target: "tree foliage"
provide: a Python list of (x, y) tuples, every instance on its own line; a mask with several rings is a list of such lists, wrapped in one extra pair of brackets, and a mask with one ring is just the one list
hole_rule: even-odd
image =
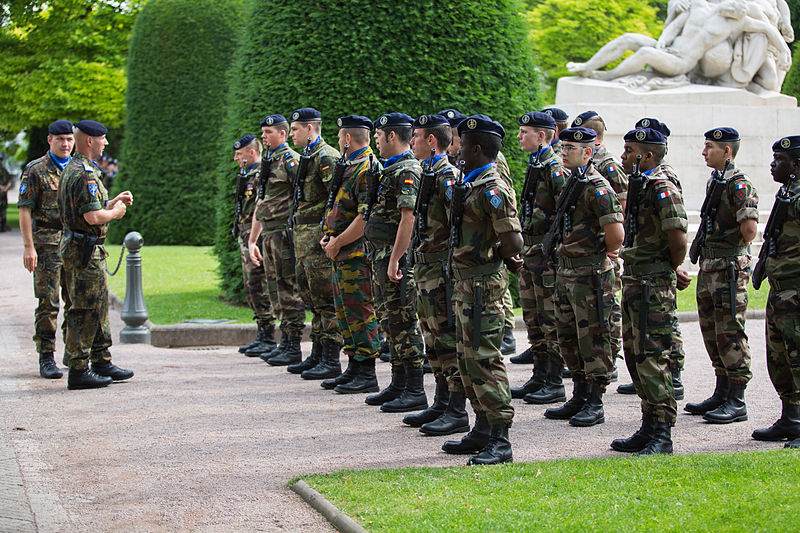
[[(230, 175), (231, 142), (244, 133), (258, 133), (260, 118), (269, 113), (289, 114), (293, 109), (312, 105), (323, 113), (323, 136), (336, 145), (335, 118), (349, 114), (366, 115), (373, 119), (384, 112), (402, 111), (414, 116), (454, 106), (467, 114), (482, 112), (502, 122), (510, 130), (504, 147), (520, 154), (514, 135), (517, 116), (537, 106), (537, 82), (520, 1), (513, 0), (471, 1), (420, 0), (403, 4), (401, 11), (396, 1), (344, 2), (337, 0), (319, 0), (313, 3), (284, 0), (267, 1), (253, 0), (243, 45), (239, 49), (232, 69), (230, 114), (221, 136), (225, 139), (223, 151), (218, 155), (220, 187), (216, 252), (220, 258), (222, 287), (230, 298), (241, 292), (237, 249), (229, 234), (233, 211), (233, 187)], [(519, 174), (518, 157), (509, 157)]]
[(111, 226), (111, 237), (118, 240), (129, 230), (140, 231), (149, 244), (212, 244), (213, 237), (214, 194), (218, 148), (217, 139), (225, 113), (225, 73), (235, 47), (240, 3), (232, 1), (200, 0), (150, 0), (143, 8), (134, 26), (128, 63), (128, 78), (126, 134), (123, 143), (120, 175), (115, 181), (115, 190), (131, 189), (136, 201), (125, 218)]
[(800, 46), (795, 48), (793, 55), (792, 65), (783, 83), (781, 92), (784, 94), (795, 97), (800, 101)]

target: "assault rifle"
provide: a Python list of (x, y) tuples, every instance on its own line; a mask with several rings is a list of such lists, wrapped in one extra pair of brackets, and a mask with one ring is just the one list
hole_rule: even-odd
[(301, 154), (293, 191), (293, 199), (287, 224), (289, 230), (293, 229), (294, 224), (294, 216), (299, 206), (299, 203), (305, 201), (304, 188), (310, 162), (311, 158), (311, 139), (309, 138), (306, 146)]
[(689, 253), (689, 257), (692, 264), (696, 264), (698, 261), (707, 236), (707, 235), (713, 231), (713, 226), (718, 210), (721, 199), (727, 185), (726, 175), (728, 171), (733, 169), (730, 159), (727, 158), (723, 172), (716, 171), (712, 174), (711, 183), (702, 205), (700, 214), (701, 218), (700, 225), (690, 248)]
[(782, 185), (776, 194), (775, 201), (763, 234), (763, 242), (759, 254), (759, 259), (753, 271), (752, 281), (754, 289), (758, 290), (766, 276), (766, 262), (768, 257), (775, 257), (778, 251), (777, 246), (777, 240), (782, 232), (783, 226), (787, 218), (789, 208), (793, 199), (790, 192), (792, 186), (796, 180), (791, 180), (785, 184)]
[(243, 203), (247, 179), (247, 161), (244, 160), (237, 175), (236, 180), (235, 207), (235, 212), (231, 233), (236, 240), (239, 236), (239, 221), (243, 208)]
[(365, 222), (369, 220), (374, 205), (377, 201), (381, 175), (381, 170), (379, 164), (375, 159), (374, 155), (370, 155), (369, 166), (365, 176), (367, 191), (367, 207), (362, 215)]
[(624, 230), (625, 234), (624, 238), (623, 247), (627, 248), (632, 247), (638, 230), (638, 219), (640, 198), (641, 194), (645, 187), (646, 180), (646, 176), (640, 172), (640, 163), (642, 158), (641, 154), (637, 154), (635, 164), (634, 162), (632, 172), (629, 177), (628, 200), (626, 204), (624, 223)]
[(270, 153), (270, 144), (267, 144), (266, 149), (267, 157), (263, 160), (261, 164), (259, 185), (258, 194), (258, 200), (262, 200), (265, 196), (267, 184), (270, 178), (273, 174), (271, 170), (271, 166), (274, 159), (273, 154)]
[(430, 157), (423, 165), (422, 170), (420, 184), (414, 209), (415, 221), (412, 247), (414, 248), (418, 245), (421, 233), (427, 229), (427, 213), (430, 202), (435, 186), (435, 174), (433, 171), (433, 159), (436, 151), (432, 148)]
[(454, 273), (453, 268), (453, 257), (455, 249), (459, 246), (459, 234), (461, 221), (463, 217), (464, 203), (466, 198), (467, 186), (463, 181), (463, 161), (458, 161), (458, 174), (452, 187), (452, 192), (450, 200), (450, 209), (449, 218), (450, 234), (448, 244), (448, 259), (445, 265), (445, 275), (447, 286), (448, 323), (452, 325), (455, 321), (455, 317), (449, 315), (453, 312), (450, 309), (452, 302), (452, 286)]
[[(333, 208), (336, 197), (343, 181), (345, 171), (347, 167), (347, 156), (346, 156), (349, 145), (345, 144), (340, 157), (336, 162), (334, 173), (331, 180), (328, 198), (326, 202), (325, 211), (326, 215)], [(324, 223), (324, 217), (320, 224), (321, 228)]]
[(542, 144), (539, 145), (536, 155), (530, 157), (527, 167), (521, 195), (521, 200), (520, 219), (523, 223), (531, 217), (535, 198), (537, 185), (544, 167), (541, 162)]
[(563, 235), (562, 231), (571, 231), (571, 219), (566, 210), (573, 208), (588, 181), (586, 175), (592, 163), (590, 161), (582, 171), (578, 169), (573, 170), (557, 201), (556, 210), (553, 222), (550, 228), (543, 238), (542, 247), (542, 251), (545, 257), (552, 257), (557, 247), (561, 242)]

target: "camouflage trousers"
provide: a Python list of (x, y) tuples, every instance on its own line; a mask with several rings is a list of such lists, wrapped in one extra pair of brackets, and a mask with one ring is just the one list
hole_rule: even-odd
[(343, 338), (343, 351), (348, 355), (353, 354), (358, 361), (377, 357), (380, 349), (380, 342), (378, 334), (378, 324), (375, 312), (370, 268), (365, 257), (361, 256), (346, 260), (333, 262), (333, 297), (336, 313), (336, 319)]
[(622, 288), (622, 273), (621, 260), (614, 261), (614, 272), (615, 276), (613, 290), (614, 298), (611, 313), (611, 332), (612, 362), (616, 359), (623, 359), (623, 335), (622, 312), (620, 302), (620, 295)]
[[(510, 289), (508, 287), (503, 295), (504, 323), (504, 327), (514, 329), (515, 325), (515, 318), (513, 304), (513, 300)], [(506, 276), (510, 275), (506, 271)]]
[[(270, 330), (274, 330), (275, 320), (270, 303), (268, 289), (263, 267), (253, 264), (249, 256), (248, 241), (249, 233), (240, 233), (240, 253), (242, 265), (243, 284), (246, 301), (254, 314), (254, 318), (260, 326)], [(256, 243), (260, 248), (262, 245), (262, 240), (260, 236)]]
[(65, 311), (66, 336), (65, 341), (65, 359), (69, 360), (70, 369), (84, 370), (89, 362), (110, 361), (111, 357), (108, 349), (112, 344), (108, 313), (108, 296), (106, 280), (105, 250), (101, 247), (97, 247), (87, 265), (81, 265), (79, 246), (62, 240), (59, 250), (63, 266), (62, 274), (71, 305)]
[(685, 353), (683, 347), (682, 335), (677, 314), (677, 306), (676, 304), (672, 311), (672, 343), (670, 357), (670, 368), (673, 370), (681, 370), (684, 368), (685, 358)]
[(281, 332), (285, 335), (296, 337), (300, 337), (305, 326), (305, 313), (302, 299), (300, 298), (295, 270), (295, 261), (292, 238), (285, 230), (262, 233), (261, 242), (261, 248), (263, 259), (263, 264), (271, 307), (279, 320)]
[(676, 274), (670, 273), (641, 276), (624, 276), (622, 297), (623, 331), (625, 362), (640, 400), (643, 414), (651, 415), (655, 421), (674, 425), (677, 415), (677, 409), (672, 382), (672, 374), (670, 368), (673, 338), (673, 321), (676, 298)]
[(300, 296), (307, 310), (312, 313), (311, 332), (311, 339), (318, 342), (327, 340), (341, 347), (343, 342), (338, 323), (334, 300), (333, 262), (326, 256), (319, 243), (323, 235), (318, 224), (295, 225), (294, 235), (295, 263), (295, 272)]
[[(55, 352), (55, 338), (57, 327), (57, 318), (60, 304), (59, 297), (59, 289), (64, 302), (65, 312), (69, 307), (69, 297), (62, 272), (62, 262), (58, 252), (58, 244), (35, 244), (38, 260), (33, 273), (34, 287), (34, 294), (38, 301), (38, 305), (35, 311), (35, 332), (33, 338), (38, 353)], [(65, 336), (66, 321), (62, 325), (62, 336)]]
[(404, 281), (394, 282), (388, 278), (388, 272), (389, 257), (371, 263), (373, 287), (376, 315), (391, 348), (391, 364), (396, 365), (402, 365), (411, 368), (422, 368), (424, 357), (424, 343), (419, 329), (416, 302), (416, 285), (413, 271), (409, 269), (404, 272)]
[(771, 288), (769, 293), (766, 310), (766, 330), (767, 364), (769, 375), (775, 389), (782, 401), (787, 401), (794, 404), (800, 404), (800, 289), (793, 289), (778, 291)]
[[(442, 376), (447, 380), (451, 390), (459, 391), (463, 389), (458, 368), (455, 318), (452, 301), (448, 301), (443, 262), (439, 261), (428, 263), (416, 263), (414, 267), (414, 273), (417, 291), (417, 308), (420, 324), (420, 328), (424, 338), (425, 350), (435, 377)], [(452, 316), (452, 321), (448, 321), (448, 316)]]
[[(573, 375), (573, 379), (585, 377), (586, 381), (605, 386), (609, 384), (611, 371), (613, 367), (611, 340), (612, 327), (611, 318), (614, 297), (613, 290), (615, 274), (613, 268), (603, 272), (597, 268), (598, 274), (588, 274), (575, 270), (558, 269), (556, 279), (555, 303), (557, 335), (560, 353)], [(598, 291), (599, 289), (602, 308), (598, 310)]]
[(730, 276), (727, 270), (705, 271), (701, 270), (698, 277), (696, 296), (700, 325), (705, 346), (711, 360), (716, 375), (726, 375), (732, 383), (746, 383), (753, 377), (750, 368), (750, 351), (745, 330), (745, 318), (748, 302), (747, 286), (750, 278), (749, 259), (744, 262), (738, 260), (734, 262), (735, 310), (731, 306)]
[[(490, 424), (511, 424), (514, 414), (514, 410), (511, 404), (510, 386), (500, 350), (505, 319), (502, 301), (508, 283), (505, 271), (501, 271), (491, 274), (458, 280), (454, 283), (454, 301), (458, 342), (457, 361), (465, 393), (477, 415), (485, 414)], [(479, 290), (481, 294), (481, 307), (478, 318), (480, 322), (476, 324), (475, 296)]]
[(559, 352), (556, 326), (554, 293), (555, 287), (555, 271), (550, 260), (545, 258), (541, 253), (525, 255), (525, 266), (520, 273), (520, 295), (523, 308), (523, 317), (525, 321), (528, 333), (528, 339), (536, 358), (545, 357), (563, 367), (563, 361)]

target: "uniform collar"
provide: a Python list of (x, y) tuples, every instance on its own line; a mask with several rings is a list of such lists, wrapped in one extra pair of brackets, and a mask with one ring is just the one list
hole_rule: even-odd
[(468, 183), (472, 181), (484, 172), (496, 166), (496, 162), (490, 162), (490, 163), (479, 168), (473, 170), (467, 174), (464, 178), (464, 183)]

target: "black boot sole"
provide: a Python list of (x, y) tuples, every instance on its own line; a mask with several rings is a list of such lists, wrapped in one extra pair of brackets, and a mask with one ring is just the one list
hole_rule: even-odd
[(429, 406), (427, 400), (416, 404), (400, 406), (400, 407), (387, 406), (388, 402), (381, 405), (380, 410), (387, 413), (398, 413), (416, 411), (421, 411), (427, 409)]
[(588, 421), (577, 419), (577, 420), (573, 417), (569, 419), (569, 424), (574, 427), (590, 427), (596, 425), (601, 424), (605, 422), (604, 415), (594, 420)]
[(526, 395), (523, 399), (524, 402), (529, 404), (540, 405), (563, 402), (567, 401), (566, 394), (558, 396), (559, 395), (553, 395), (544, 397), (540, 397), (533, 395)]
[(460, 433), (464, 433), (468, 432), (470, 428), (468, 419), (463, 425), (458, 426), (454, 425), (450, 427), (436, 430), (424, 429), (421, 426), (419, 430), (423, 435), (430, 436), (444, 436), (452, 434)]
[(748, 419), (748, 414), (744, 414), (728, 419), (720, 419), (703, 416), (703, 420), (711, 424), (726, 424), (738, 422), (747, 421)]
[(302, 379), (307, 380), (316, 380), (333, 379), (341, 375), (341, 370), (334, 369), (324, 374), (308, 374), (307, 371), (304, 371), (300, 374)]

